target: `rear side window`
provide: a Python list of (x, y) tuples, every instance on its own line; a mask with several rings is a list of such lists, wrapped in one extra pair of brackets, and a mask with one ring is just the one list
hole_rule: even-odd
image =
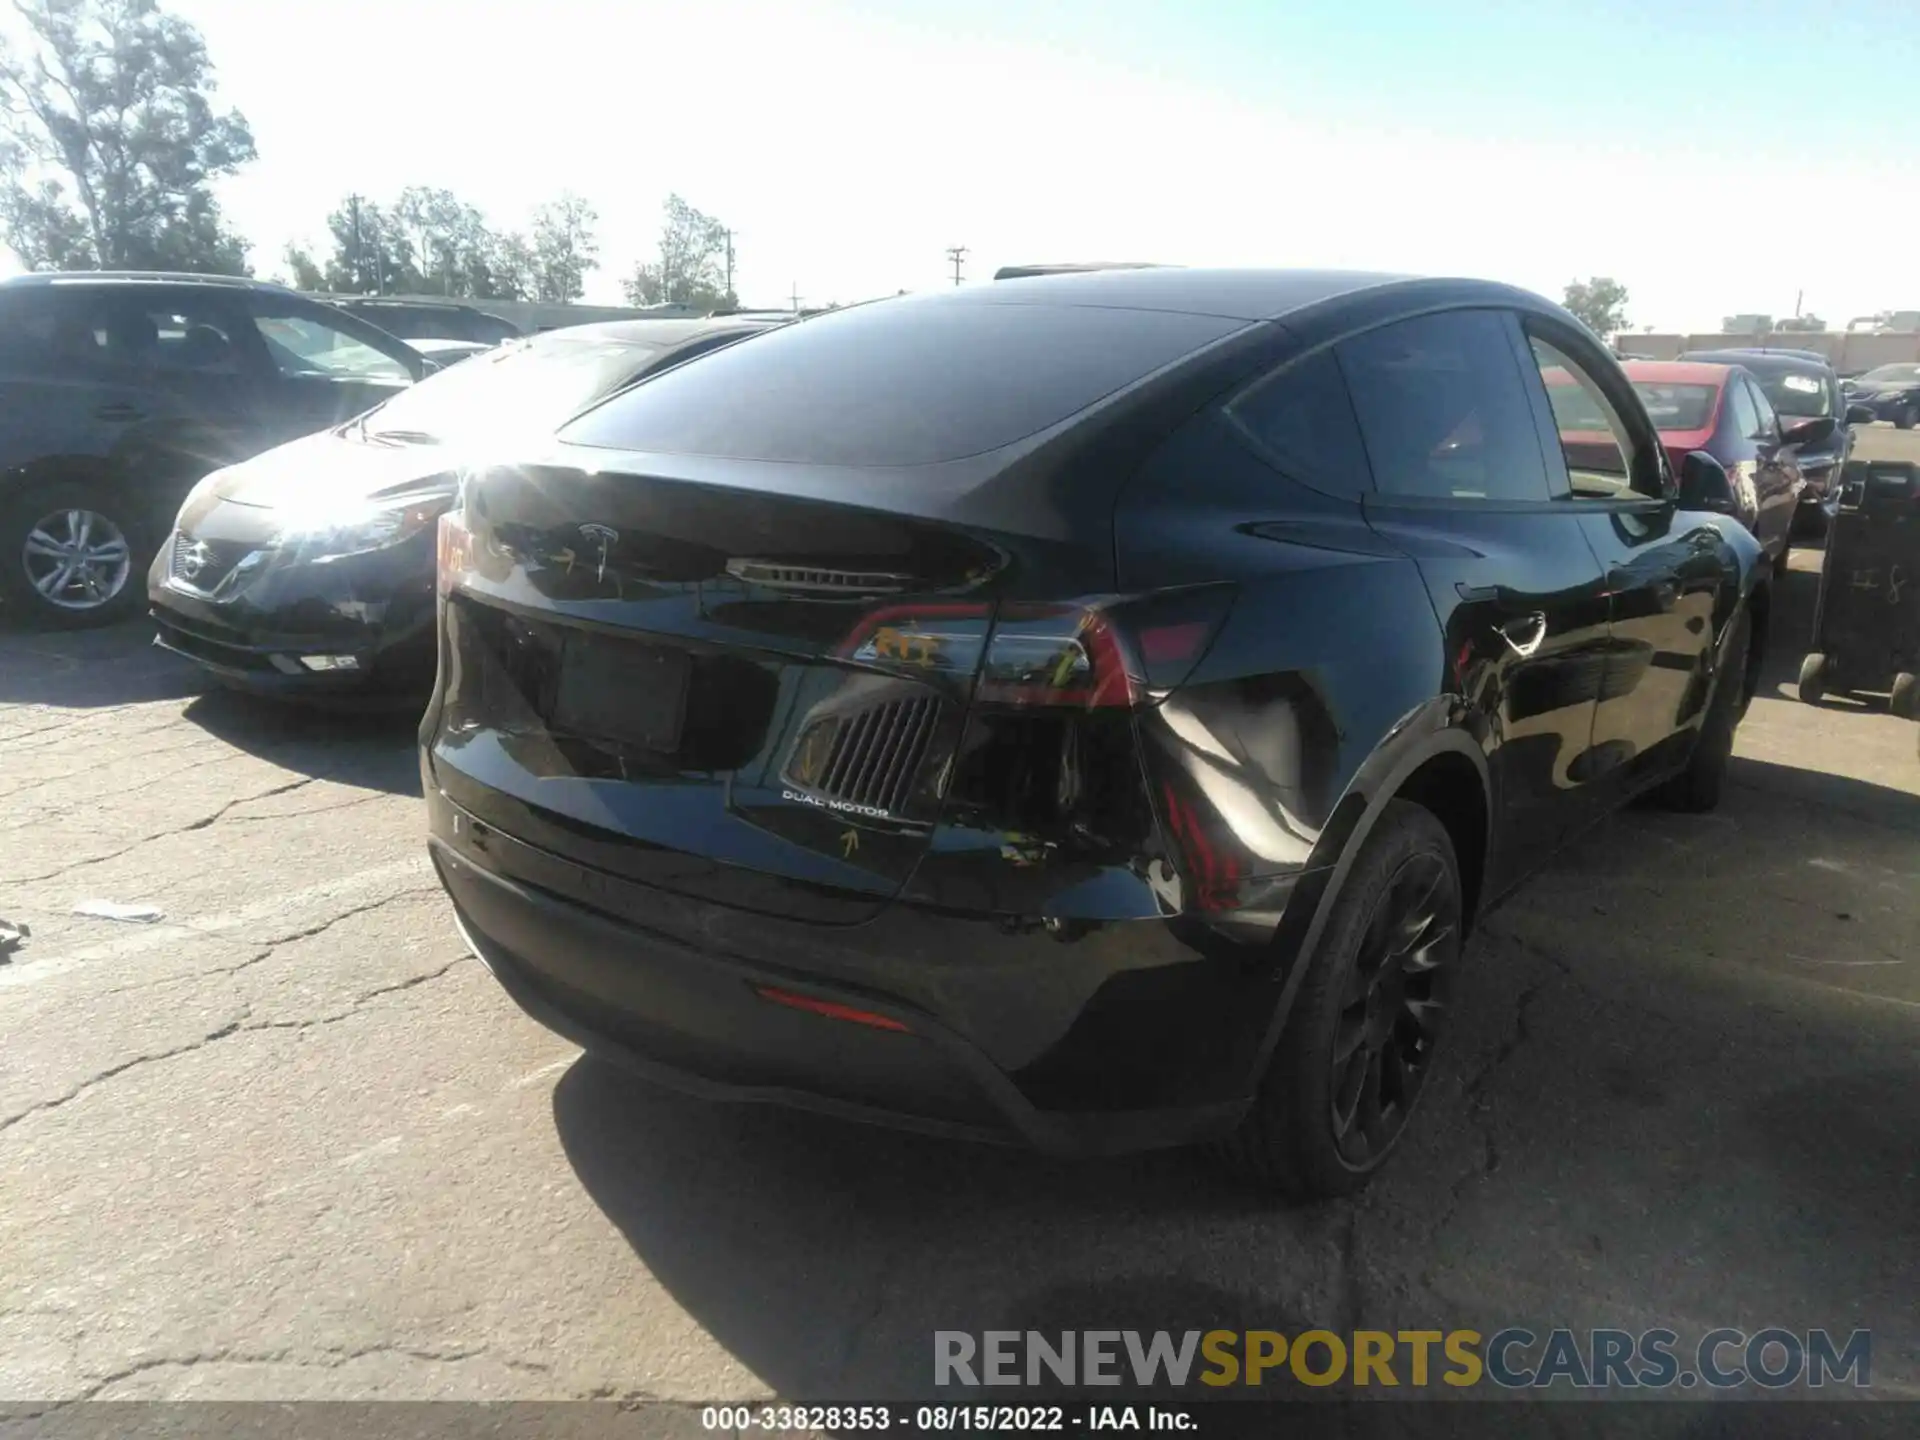
[(117, 285), (52, 287), (45, 304), (33, 306), (33, 345), (44, 346), (44, 363), (51, 374), (86, 375), (125, 380), (170, 373), (237, 375), (247, 367), (243, 313), (224, 296), (195, 291), (185, 286), (151, 290)]
[(1733, 418), (1737, 433), (1743, 438), (1755, 438), (1760, 432), (1760, 418), (1751, 391), (1736, 375), (1728, 381), (1729, 400), (1733, 407)]
[(1755, 439), (1773, 439), (1779, 425), (1776, 412), (1761, 387), (1750, 380), (1747, 384), (1756, 417), (1756, 427), (1752, 434)]
[(1422, 499), (1512, 501), (1545, 501), (1551, 498), (1547, 473), (1507, 317), (1493, 311), (1464, 311), (1414, 318), (1362, 334), (1337, 346), (1377, 488), (1381, 493)]
[(1588, 498), (1615, 498), (1632, 492), (1633, 440), (1627, 424), (1597, 382), (1580, 363), (1544, 340), (1531, 338), (1531, 345), (1553, 416), (1572, 496)]
[(10, 293), (0, 292), (0, 372), (36, 376), (57, 368), (52, 362), (58, 358), (54, 343), (58, 328), (51, 295), (44, 292), (16, 290)]
[(1369, 487), (1366, 455), (1341, 371), (1330, 350), (1320, 350), (1264, 378), (1230, 404), (1227, 411), (1264, 457), (1284, 474), (1325, 493), (1348, 497), (1362, 496)]
[(656, 452), (861, 467), (926, 465), (984, 453), (1034, 435), (1152, 372), (1243, 326), (1241, 321), (1176, 313), (1115, 309), (905, 299), (881, 301), (786, 326), (667, 371), (608, 400), (564, 429), (560, 437), (575, 444)]

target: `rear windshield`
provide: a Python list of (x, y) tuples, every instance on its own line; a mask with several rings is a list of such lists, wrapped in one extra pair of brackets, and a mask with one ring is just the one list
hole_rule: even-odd
[(1787, 372), (1771, 375), (1759, 374), (1755, 377), (1775, 410), (1782, 416), (1796, 418), (1817, 418), (1835, 414), (1835, 408), (1831, 382), (1816, 374)]
[(583, 445), (657, 452), (856, 467), (925, 465), (981, 454), (1031, 436), (1246, 323), (1217, 317), (1135, 310), (907, 299), (877, 302), (784, 327), (653, 378), (584, 415), (560, 432), (562, 439)]
[(1711, 421), (1718, 388), (1711, 385), (1635, 381), (1632, 385), (1659, 430), (1701, 430)]
[(1868, 371), (1860, 378), (1865, 381), (1899, 383), (1909, 383), (1920, 380), (1920, 365), (1898, 363), (1881, 366)]

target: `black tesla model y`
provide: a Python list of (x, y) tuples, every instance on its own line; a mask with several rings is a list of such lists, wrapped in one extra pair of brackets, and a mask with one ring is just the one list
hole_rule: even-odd
[[(1343, 274), (1148, 269), (1054, 275), (872, 303), (801, 322), (638, 385), (574, 419), (540, 453), (496, 456), (470, 472), (440, 532), (440, 669), (421, 737), (433, 856), (467, 939), (514, 999), (554, 1030), (685, 1090), (1081, 1153), (1207, 1140), (1258, 1180), (1306, 1196), (1351, 1190), (1383, 1163), (1417, 1107), (1475, 916), (1607, 808), (1645, 791), (1686, 810), (1715, 804), (1769, 616), (1768, 575), (1715, 461), (1693, 455), (1677, 477), (1632, 387), (1606, 349), (1557, 306), (1504, 286)], [(1560, 439), (1543, 376), (1587, 390), (1606, 428)]]

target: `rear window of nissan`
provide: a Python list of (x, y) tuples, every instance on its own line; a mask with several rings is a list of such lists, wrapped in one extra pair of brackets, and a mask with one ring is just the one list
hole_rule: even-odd
[(1173, 312), (1019, 304), (908, 301), (880, 301), (772, 331), (649, 379), (582, 416), (559, 432), (565, 441), (589, 446), (743, 459), (858, 467), (923, 466), (984, 453), (1029, 437), (1195, 350), (1244, 326), (1245, 321)]

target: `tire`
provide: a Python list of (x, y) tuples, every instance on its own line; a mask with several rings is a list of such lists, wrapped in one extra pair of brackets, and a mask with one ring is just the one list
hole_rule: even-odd
[(1746, 709), (1745, 680), (1751, 633), (1751, 620), (1743, 608), (1734, 622), (1735, 629), (1728, 646), (1724, 673), (1720, 676), (1686, 768), (1651, 792), (1649, 799), (1661, 807), (1687, 813), (1705, 813), (1717, 808), (1723, 791), (1726, 769), (1731, 756), (1735, 733)]
[(1920, 408), (1910, 402), (1895, 413), (1893, 422), (1898, 430), (1911, 430), (1920, 419)]
[(1889, 709), (1893, 715), (1910, 720), (1920, 720), (1920, 680), (1913, 672), (1901, 672), (1894, 677), (1889, 699)]
[[(1430, 810), (1410, 802), (1392, 801), (1367, 838), (1335, 903), (1251, 1108), (1237, 1131), (1214, 1147), (1219, 1160), (1244, 1179), (1294, 1200), (1328, 1199), (1356, 1191), (1383, 1165), (1403, 1136), (1430, 1071), (1461, 951), (1462, 893), (1457, 859), (1447, 830)], [(1349, 1046), (1345, 1059), (1337, 1058), (1336, 1045)]]
[[(146, 531), (135, 508), (116, 492), (84, 483), (68, 482), (36, 487), (0, 503), (0, 593), (9, 608), (29, 624), (52, 629), (77, 629), (112, 624), (135, 614), (145, 602)], [(85, 556), (77, 568), (68, 562)]]
[(1815, 705), (1821, 703), (1827, 692), (1828, 659), (1824, 654), (1810, 653), (1804, 658), (1799, 674), (1797, 689), (1799, 699), (1804, 703)]

